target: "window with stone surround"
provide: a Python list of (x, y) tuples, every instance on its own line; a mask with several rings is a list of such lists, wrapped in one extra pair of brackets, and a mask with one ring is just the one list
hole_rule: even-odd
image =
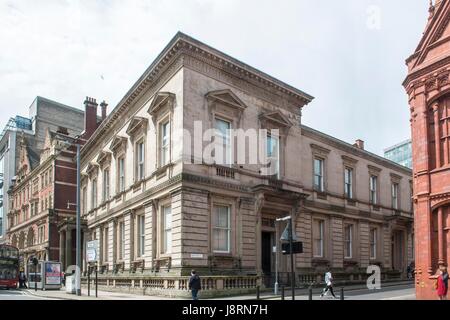
[(377, 259), (377, 244), (378, 230), (375, 228), (371, 228), (370, 231), (370, 240), (369, 238), (370, 244), (370, 259), (374, 260)]
[(170, 163), (170, 157), (171, 135), (171, 124), (169, 119), (166, 119), (161, 122), (159, 126), (161, 128), (159, 129), (160, 135), (160, 142), (159, 140), (160, 146), (160, 166), (162, 167)]
[(156, 167), (160, 168), (164, 167), (172, 162), (172, 140), (173, 122), (175, 101), (176, 95), (169, 92), (158, 92), (154, 97), (152, 102), (147, 112), (152, 116), (152, 120), (156, 130), (156, 143), (157, 147), (156, 158)]
[(373, 165), (368, 165), (369, 175), (369, 200), (370, 204), (376, 207), (379, 205), (380, 201), (380, 183), (379, 178), (381, 171), (381, 169), (377, 167), (371, 166)]
[(142, 214), (136, 216), (137, 222), (137, 256), (142, 258), (145, 254), (145, 218), (144, 214)]
[(117, 170), (117, 180), (118, 182), (117, 193), (120, 193), (125, 191), (125, 157), (123, 156), (119, 158), (117, 162), (118, 166)]
[(163, 230), (162, 239), (162, 253), (165, 254), (170, 254), (172, 251), (172, 209), (170, 205), (166, 205), (168, 206), (162, 206), (161, 209), (163, 222), (162, 220), (162, 232)]
[(222, 118), (216, 117), (214, 122), (215, 124), (215, 160), (216, 164), (224, 166), (231, 166), (233, 163), (231, 145), (231, 136), (230, 131), (231, 133), (232, 126), (231, 122)]
[(89, 192), (90, 198), (90, 209), (93, 210), (97, 208), (98, 202), (98, 179), (99, 165), (96, 163), (89, 163), (87, 169), (88, 185), (90, 188)]
[(314, 190), (321, 192), (325, 192), (324, 185), (324, 159), (319, 158), (315, 157), (317, 158), (314, 158)]
[(353, 256), (353, 225), (349, 224), (345, 224), (347, 225), (344, 225), (344, 258), (349, 259), (351, 259)]
[(82, 206), (81, 210), (82, 214), (86, 214), (87, 212), (87, 188), (85, 185), (82, 189), (82, 193), (81, 194), (82, 200), (81, 202)]
[(401, 184), (402, 177), (396, 174), (392, 173), (390, 174), (391, 180), (391, 202), (392, 208), (395, 210), (400, 210), (401, 208), (400, 193), (400, 182)]
[(127, 133), (130, 137), (133, 144), (133, 150), (134, 176), (133, 183), (138, 183), (145, 179), (145, 174), (146, 140), (147, 135), (148, 119), (141, 117), (134, 117), (130, 122), (127, 129)]
[(105, 168), (103, 171), (103, 193), (102, 202), (105, 202), (109, 200), (110, 198), (110, 170), (109, 168)]
[(318, 220), (314, 219), (313, 222), (313, 256), (317, 258), (323, 258), (324, 256), (324, 227), (325, 223), (324, 220)]
[(352, 168), (346, 167), (344, 170), (344, 181), (345, 197), (348, 199), (353, 199), (353, 170)]
[(370, 203), (374, 205), (377, 205), (378, 203), (378, 176), (372, 175), (370, 177)]
[(332, 151), (328, 149), (316, 144), (310, 144), (311, 149), (312, 153), (312, 167), (313, 189), (318, 192), (322, 193), (326, 192), (327, 188), (327, 161), (328, 155)]
[(39, 227), (38, 228), (38, 244), (40, 244), (44, 243), (45, 239), (45, 226), (41, 226)]
[(125, 223), (124, 221), (120, 221), (118, 224), (118, 258), (119, 260), (123, 260), (125, 256)]
[(135, 152), (136, 156), (135, 161), (135, 182), (142, 181), (145, 177), (145, 145), (144, 140), (140, 140), (142, 141), (137, 142), (135, 146)]
[(126, 154), (128, 139), (124, 137), (120, 136), (115, 136), (111, 143), (110, 148), (116, 161), (116, 176), (115, 193), (118, 194), (124, 192), (126, 187), (126, 181), (125, 177), (126, 171)]
[(399, 193), (399, 184), (397, 183), (392, 183), (391, 188), (392, 204), (392, 208), (396, 210), (399, 209), (399, 197), (398, 199)]
[(268, 133), (267, 138), (267, 151), (266, 155), (269, 162), (270, 161), (271, 168), (275, 169), (275, 174), (278, 179), (280, 179), (281, 178), (280, 173), (280, 149), (279, 151), (280, 144), (279, 137), (275, 135)]
[(103, 255), (103, 262), (108, 262), (109, 258), (108, 256), (109, 242), (109, 238), (108, 240), (109, 234), (109, 229), (108, 227), (104, 227), (103, 232), (103, 251), (102, 249)]
[(97, 189), (97, 178), (95, 178), (92, 180), (91, 197), (91, 208), (94, 209), (97, 207), (97, 198), (98, 194)]
[(216, 253), (231, 253), (231, 208), (228, 206), (218, 205), (214, 205), (213, 214), (213, 228), (212, 233), (213, 251)]

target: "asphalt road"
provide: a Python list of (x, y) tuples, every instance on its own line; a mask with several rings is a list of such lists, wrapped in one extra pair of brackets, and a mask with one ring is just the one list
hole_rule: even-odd
[(0, 301), (7, 300), (56, 300), (54, 299), (34, 296), (30, 294), (24, 290), (12, 290), (0, 289)]
[[(403, 285), (387, 286), (383, 287), (379, 290), (370, 290), (366, 288), (365, 289), (347, 290), (344, 293), (345, 300), (415, 300), (415, 293), (414, 284), (401, 284)], [(326, 297), (320, 298), (321, 289), (313, 289), (313, 300), (328, 300), (333, 298), (330, 293)], [(340, 287), (335, 287), (334, 292), (337, 298), (340, 299)]]

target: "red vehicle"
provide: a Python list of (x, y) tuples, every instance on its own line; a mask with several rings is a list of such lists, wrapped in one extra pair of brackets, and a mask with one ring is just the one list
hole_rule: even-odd
[(19, 281), (19, 250), (13, 246), (5, 245), (0, 245), (0, 287), (11, 289), (16, 289)]

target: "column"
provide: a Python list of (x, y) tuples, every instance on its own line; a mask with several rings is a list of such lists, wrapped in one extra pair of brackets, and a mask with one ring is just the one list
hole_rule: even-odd
[(65, 268), (65, 253), (64, 236), (64, 232), (62, 229), (59, 233), (59, 240), (60, 238), (59, 247), (59, 261), (61, 262), (62, 266), (62, 268)]
[(65, 247), (66, 245), (65, 263), (66, 269), (71, 265), (73, 265), (72, 256), (72, 229), (68, 226), (66, 230), (66, 240)]
[(438, 210), (438, 248), (439, 256), (438, 261), (439, 265), (443, 265), (445, 263), (444, 258), (444, 240), (445, 242), (444, 236), (443, 217), (443, 207), (439, 207)]
[(440, 129), (439, 110), (439, 106), (437, 102), (433, 107), (434, 116), (434, 120), (435, 126), (434, 124), (435, 134), (435, 142), (436, 162), (436, 168), (440, 168), (442, 166), (441, 162), (440, 141)]
[(132, 241), (134, 235), (133, 230), (133, 226), (134, 222), (133, 215), (134, 215), (131, 210), (126, 212), (124, 216), (125, 230), (125, 237), (124, 241), (125, 251), (124, 259), (125, 263), (125, 270), (129, 270), (134, 259)]

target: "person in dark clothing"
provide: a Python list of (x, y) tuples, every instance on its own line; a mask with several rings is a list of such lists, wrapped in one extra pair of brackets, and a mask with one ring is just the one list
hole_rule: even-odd
[(27, 278), (26, 277), (25, 272), (21, 271), (19, 274), (19, 288), (28, 288), (26, 282), (27, 282)]
[(189, 288), (191, 291), (193, 300), (198, 300), (198, 293), (201, 289), (201, 281), (199, 276), (197, 275), (195, 270), (192, 270), (190, 279), (189, 280)]

